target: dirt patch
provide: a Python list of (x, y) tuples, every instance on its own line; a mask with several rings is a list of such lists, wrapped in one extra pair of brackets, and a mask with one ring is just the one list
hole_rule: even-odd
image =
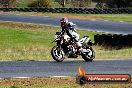
[(53, 31), (52, 32), (57, 30), (54, 29), (58, 29), (58, 30), (61, 28), (57, 27), (56, 28), (51, 26), (46, 25), (34, 24), (21, 23), (11, 22), (0, 22), (0, 26), (5, 27), (9, 27), (21, 29), (30, 30), (34, 30), (32, 31), (36, 30), (40, 31), (40, 29), (44, 29), (45, 30), (46, 29), (51, 31), (49, 32)]
[(0, 85), (6, 86), (10, 86), (13, 85), (19, 87), (17, 88), (21, 87), (25, 88), (23, 87), (30, 87), (43, 86), (47, 85), (48, 86), (52, 86), (50, 87), (54, 86), (58, 87), (65, 86), (66, 85), (71, 87), (72, 88), (79, 88), (77, 87), (86, 88), (90, 88), (88, 87), (92, 88), (90, 87), (95, 88), (101, 88), (101, 86), (100, 85), (90, 84), (82, 85), (76, 84), (76, 82), (75, 78), (33, 78), (29, 79), (6, 79), (0, 80)]
[(22, 88), (27, 87), (31, 87), (44, 86), (46, 85), (51, 87), (54, 86), (61, 88), (59, 87), (64, 86), (66, 85), (70, 87), (67, 88), (71, 87), (69, 88), (81, 88), (79, 87), (84, 88), (109, 88), (107, 87), (112, 88), (118, 88), (116, 87), (121, 88), (128, 88), (128, 86), (132, 86), (130, 84), (126, 85), (128, 84), (118, 84), (120, 85), (116, 84), (88, 84), (82, 85), (76, 84), (76, 78), (29, 78), (31, 79), (25, 78), (27, 79), (6, 79), (0, 80), (0, 85), (9, 86), (13, 85), (19, 87), (17, 88), (22, 87)]
[(31, 25), (27, 24), (18, 23), (8, 22), (0, 22), (0, 26), (9, 27), (17, 28), (21, 28), (30, 29), (28, 28), (33, 29), (35, 29), (42, 28), (42, 26), (33, 25), (29, 24)]
[(31, 86), (36, 85), (60, 85), (65, 84), (70, 85), (76, 82), (73, 82), (76, 80), (72, 78), (65, 79), (67, 78), (32, 78), (30, 79), (4, 79), (0, 81), (0, 85), (18, 85), (29, 86), (33, 85)]

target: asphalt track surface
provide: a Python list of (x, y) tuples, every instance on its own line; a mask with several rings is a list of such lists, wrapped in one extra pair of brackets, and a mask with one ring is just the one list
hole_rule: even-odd
[[(87, 30), (91, 30), (105, 32), (112, 32), (118, 34), (132, 34), (132, 23), (124, 22), (115, 22), (109, 21), (89, 20), (83, 20), (73, 19), (69, 19), (69, 21), (74, 22), (76, 25), (77, 23), (78, 28), (84, 29)], [(20, 22), (29, 23), (42, 24), (46, 24), (50, 25), (59, 26), (60, 24), (59, 22), (60, 18), (54, 18), (46, 16), (34, 16), (18, 15), (4, 14), (0, 14), (0, 20), (3, 21), (9, 21)]]
[(130, 60), (95, 60), (92, 62), (86, 62), (82, 60), (74, 60), (76, 61), (70, 60), (66, 60), (63, 62), (59, 63), (55, 61), (6, 61), (0, 62), (0, 78), (13, 77), (41, 77), (58, 76), (76, 76), (76, 75), (78, 72), (78, 67), (81, 66), (85, 69), (87, 74), (131, 74), (132, 76), (132, 60), (128, 59)]

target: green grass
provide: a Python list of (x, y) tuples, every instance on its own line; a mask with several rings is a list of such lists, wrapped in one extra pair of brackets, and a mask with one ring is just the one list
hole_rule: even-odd
[[(0, 44), (1, 42), (0, 48), (10, 48), (8, 47), (12, 48), (21, 47), (21, 45), (29, 46), (30, 45), (45, 44), (45, 45), (50, 47), (52, 45), (48, 42), (52, 42), (51, 41), (53, 38), (54, 37), (50, 35), (52, 35), (55, 33), (43, 31), (43, 29), (38, 31), (27, 30), (23, 30), (18, 28), (4, 27), (0, 27)], [(44, 30), (48, 30), (50, 29), (46, 29)]]
[(96, 53), (97, 58), (100, 59), (115, 59), (113, 58), (118, 59), (116, 58), (120, 59), (118, 58), (122, 59), (126, 58), (131, 59), (132, 57), (132, 48), (127, 48), (116, 50), (112, 49), (112, 50), (108, 48), (109, 49), (107, 49), (102, 46), (93, 46), (94, 49)]
[[(19, 60), (28, 58), (27, 59), (31, 58), (29, 59), (43, 59), (50, 58), (49, 56), (50, 52), (50, 48), (54, 45), (51, 44), (51, 42), (54, 38), (54, 35), (53, 37), (55, 30), (54, 28), (54, 30), (50, 29), (52, 27), (46, 26), (46, 29), (32, 30), (30, 30), (26, 29), (28, 30), (18, 28), (6, 27), (0, 27), (0, 56), (1, 60), (3, 58), (11, 60), (17, 59)], [(49, 52), (46, 52), (47, 51)]]
[(0, 86), (0, 88), (14, 88), (16, 87), (8, 86)]
[[(54, 40), (54, 36), (55, 32), (60, 31), (59, 29), (61, 28), (57, 27), (43, 25), (39, 25), (27, 24), (18, 23), (4, 22), (0, 22), (0, 60), (52, 60), (50, 53), (51, 48), (56, 44), (54, 44), (50, 43)], [(102, 46), (93, 46), (94, 49), (96, 53), (96, 59), (102, 59), (127, 58), (132, 58), (132, 52), (131, 54), (132, 48), (117, 50), (108, 50), (106, 49)], [(101, 34), (103, 33), (93, 32), (95, 31), (78, 30), (79, 35), (80, 33), (80, 38), (84, 36), (85, 35), (86, 37), (88, 34), (94, 43), (94, 35), (97, 34)], [(81, 57), (77, 58), (79, 59), (80, 58), (81, 60)]]

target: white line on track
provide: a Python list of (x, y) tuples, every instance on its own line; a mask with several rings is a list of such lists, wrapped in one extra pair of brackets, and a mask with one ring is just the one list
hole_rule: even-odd
[(33, 77), (11, 77), (13, 78), (17, 78), (22, 79), (31, 78)]
[(125, 22), (123, 21), (118, 21), (121, 22)]
[[(71, 76), (48, 76), (50, 77), (45, 76), (47, 77), (10, 77), (9, 78), (17, 79), (24, 79), (37, 78), (64, 78), (73, 77)], [(6, 78), (2, 77), (4, 78), (0, 78), (0, 80), (5, 79), (7, 78), (8, 80), (8, 78), (7, 76)]]
[(91, 19), (91, 21), (96, 21), (96, 19)]
[(64, 78), (69, 77), (71, 76), (50, 76), (50, 78)]
[(110, 21), (108, 20), (102, 20), (105, 21)]
[[(39, 16), (39, 15), (25, 15), (25, 16)], [(22, 14), (15, 14), (15, 15), (22, 16)], [(42, 17), (49, 17), (49, 16), (42, 16)], [(14, 14), (13, 14), (14, 15)], [(41, 16), (41, 15), (40, 15)]]

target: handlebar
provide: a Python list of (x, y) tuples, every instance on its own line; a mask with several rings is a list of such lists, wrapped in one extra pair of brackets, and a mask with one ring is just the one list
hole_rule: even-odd
[(59, 34), (61, 35), (58, 35), (56, 39), (54, 39), (51, 43), (55, 42), (56, 40), (57, 39), (61, 37), (63, 35)]

